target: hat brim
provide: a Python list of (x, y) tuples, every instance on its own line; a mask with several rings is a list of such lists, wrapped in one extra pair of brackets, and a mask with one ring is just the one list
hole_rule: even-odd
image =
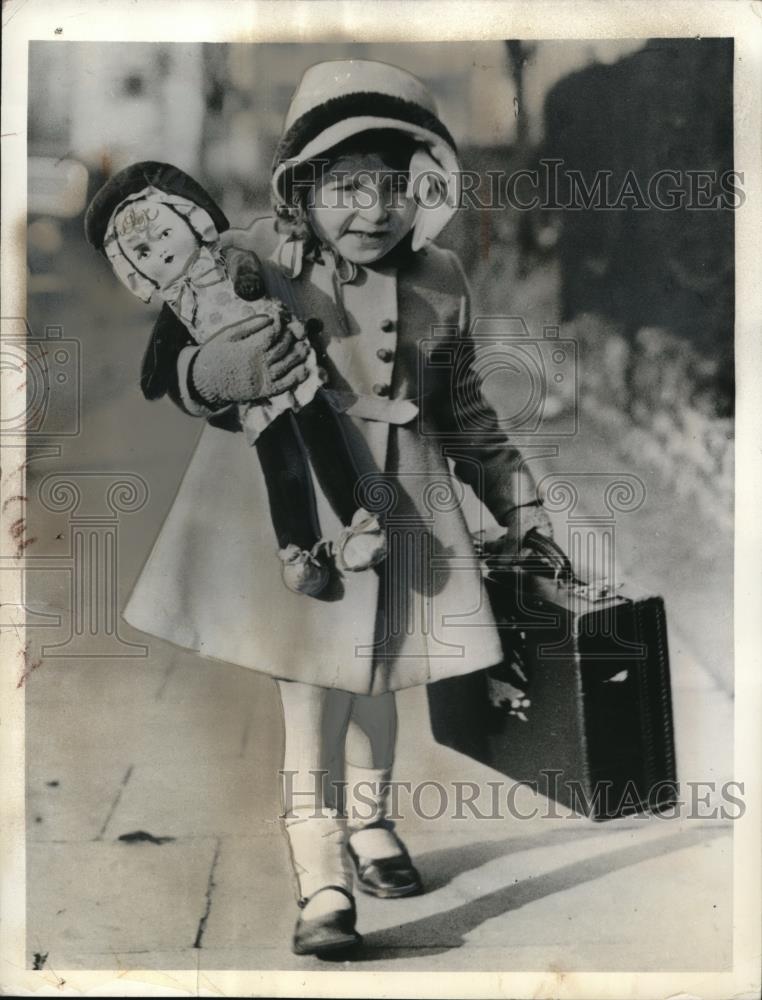
[(427, 242), (440, 232), (457, 210), (459, 202), (460, 180), (460, 166), (455, 149), (438, 134), (422, 126), (393, 118), (365, 115), (344, 119), (328, 126), (303, 147), (295, 156), (277, 164), (272, 177), (272, 188), (276, 204), (285, 204), (285, 193), (283, 184), (289, 173), (302, 164), (319, 158), (343, 142), (361, 133), (377, 130), (396, 130), (408, 135), (426, 147), (441, 168), (446, 181), (447, 194), (445, 202), (437, 208), (437, 223), (428, 226)]
[(458, 161), (454, 150), (437, 134), (421, 126), (392, 118), (366, 115), (344, 119), (329, 126), (309, 142), (295, 155), (277, 164), (273, 172), (272, 183), (275, 196), (282, 200), (284, 192), (281, 187), (281, 183), (288, 173), (301, 164), (317, 158), (347, 140), (360, 133), (375, 130), (394, 130), (403, 132), (429, 147), (446, 169), (448, 165), (444, 161), (450, 160), (454, 172), (458, 171)]

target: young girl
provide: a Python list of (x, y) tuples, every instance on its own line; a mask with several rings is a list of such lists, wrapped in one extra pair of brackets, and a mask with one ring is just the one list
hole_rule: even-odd
[[(253, 464), (240, 461), (245, 443), (234, 422), (194, 381), (191, 362), (199, 349), (172, 314), (159, 319), (142, 378), (150, 396), (168, 392), (186, 409), (209, 420), (169, 516), (124, 613), (134, 626), (212, 656), (268, 673), (277, 679), (284, 716), (283, 815), (301, 906), (292, 944), (297, 954), (321, 953), (358, 944), (352, 886), (377, 897), (402, 897), (422, 891), (420, 876), (387, 814), (396, 733), (395, 690), (491, 666), (501, 661), (501, 648), (461, 504), (463, 482), (469, 484), (505, 531), (505, 547), (515, 552), (531, 527), (550, 533), (532, 478), (478, 390), (469, 327), (469, 291), (457, 256), (432, 242), (457, 209), (458, 162), (454, 143), (421, 81), (401, 69), (365, 60), (321, 63), (307, 71), (292, 100), (273, 170), (273, 201), (285, 237), (279, 241), (268, 221), (225, 235), (224, 243), (255, 251), (262, 259), (264, 285), (302, 320), (320, 319), (329, 385), (360, 478), (358, 488), (367, 509), (384, 514), (389, 556), (373, 572), (348, 575), (342, 599), (332, 603), (302, 602), (286, 593), (276, 599), (271, 574), (258, 556), (265, 539), (257, 529), (266, 500), (265, 485)], [(316, 493), (320, 521), (329, 529), (336, 518), (317, 484)], [(442, 336), (452, 363), (433, 362), (429, 348)], [(329, 775), (347, 783), (343, 802), (338, 795)]]
[[(305, 336), (303, 324), (291, 319), (280, 302), (258, 298), (261, 293), (258, 261), (254, 254), (230, 251), (228, 263), (220, 250), (218, 230), (210, 211), (226, 230), (227, 222), (208, 194), (191, 178), (174, 166), (149, 161), (132, 165), (111, 178), (93, 199), (85, 220), (89, 241), (106, 256), (119, 280), (142, 301), (149, 303), (155, 294), (182, 320), (198, 344), (223, 335), (236, 337), (245, 323), (260, 314), (270, 318), (277, 332), (285, 325), (301, 341)], [(305, 344), (302, 352), (308, 377), (294, 390), (270, 395), (263, 384), (263, 399), (239, 404), (239, 416), (248, 443), (256, 446), (267, 484), (271, 515), (280, 550), (284, 582), (292, 591), (317, 596), (323, 593), (331, 578), (330, 568), (357, 571), (376, 565), (385, 556), (385, 539), (377, 518), (355, 504), (356, 472), (334, 410), (322, 390), (325, 374), (318, 366), (314, 350)], [(323, 490), (344, 527), (336, 543), (321, 539), (314, 515), (314, 503), (303, 451), (305, 445)], [(205, 384), (201, 375), (201, 385), (214, 397), (214, 380)]]

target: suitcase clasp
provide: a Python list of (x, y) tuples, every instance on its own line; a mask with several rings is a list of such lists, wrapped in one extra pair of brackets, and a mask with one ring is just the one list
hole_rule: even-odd
[(624, 585), (621, 583), (614, 585), (605, 576), (599, 579), (594, 579), (586, 583), (580, 582), (573, 586), (573, 591), (576, 596), (583, 597), (590, 601), (595, 602), (607, 600), (620, 597), (616, 592)]

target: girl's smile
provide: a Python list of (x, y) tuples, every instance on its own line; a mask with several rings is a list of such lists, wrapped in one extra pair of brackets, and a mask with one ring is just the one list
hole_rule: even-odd
[(408, 174), (390, 169), (378, 153), (345, 155), (334, 162), (316, 183), (308, 207), (310, 223), (317, 236), (332, 247), (345, 259), (358, 264), (369, 264), (380, 259), (392, 250), (411, 229), (415, 217), (416, 205), (407, 193)]

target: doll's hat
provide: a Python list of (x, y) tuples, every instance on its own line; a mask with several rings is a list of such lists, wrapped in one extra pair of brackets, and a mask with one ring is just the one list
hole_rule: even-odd
[(435, 102), (423, 83), (410, 72), (384, 63), (366, 60), (326, 61), (310, 67), (303, 76), (292, 99), (285, 121), (283, 134), (276, 151), (273, 167), (272, 188), (276, 207), (285, 204), (285, 181), (290, 171), (301, 163), (318, 158), (351, 137), (372, 130), (399, 130), (418, 142), (426, 154), (414, 156), (411, 171), (424, 179), (426, 190), (431, 192), (430, 180), (436, 180), (441, 192), (439, 198), (426, 200), (427, 207), (418, 212), (413, 241), (416, 249), (435, 237), (457, 210), (460, 171), (455, 141), (438, 116)]
[(130, 165), (110, 178), (96, 194), (88, 207), (85, 217), (85, 234), (89, 243), (103, 253), (109, 222), (116, 208), (123, 202), (146, 188), (152, 188), (187, 199), (207, 212), (219, 233), (229, 228), (228, 220), (218, 205), (199, 183), (177, 167), (157, 161), (144, 161)]

